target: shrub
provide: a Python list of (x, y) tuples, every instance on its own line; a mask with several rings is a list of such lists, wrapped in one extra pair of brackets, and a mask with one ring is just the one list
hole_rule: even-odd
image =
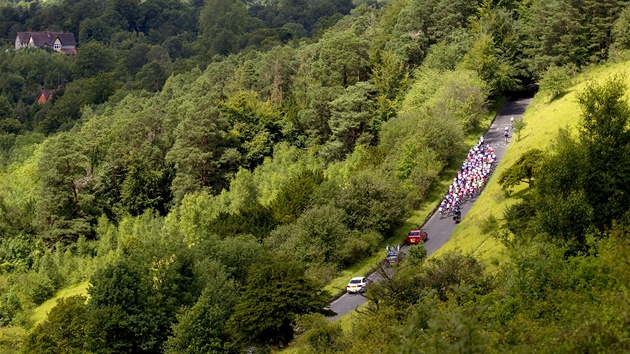
[(550, 66), (543, 74), (538, 84), (540, 91), (545, 92), (550, 96), (550, 100), (553, 100), (561, 95), (571, 84), (571, 78), (573, 70), (566, 66), (562, 67), (554, 66)]

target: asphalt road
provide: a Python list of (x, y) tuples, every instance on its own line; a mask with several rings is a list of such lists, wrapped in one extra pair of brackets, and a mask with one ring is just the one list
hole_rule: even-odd
[[(531, 102), (533, 98), (530, 97), (526, 98), (514, 98), (507, 101), (495, 118), (489, 129), (484, 136), (485, 142), (491, 144), (495, 150), (497, 158), (497, 165), (501, 160), (512, 138), (512, 135), (505, 144), (503, 133), (506, 126), (510, 127), (510, 118), (513, 116), (515, 120), (521, 119), (524, 112)], [(441, 219), (436, 212), (422, 227), (428, 234), (428, 240), (424, 243), (429, 255), (438, 250), (441, 246), (447, 242), (457, 226), (450, 216)], [(330, 308), (338, 314), (328, 319), (334, 321), (346, 314), (354, 310), (368, 300), (363, 294), (345, 294), (332, 302)], [(474, 203), (474, 200), (465, 203), (460, 207), (463, 219)], [(376, 273), (369, 274), (369, 279), (378, 282), (380, 276)]]

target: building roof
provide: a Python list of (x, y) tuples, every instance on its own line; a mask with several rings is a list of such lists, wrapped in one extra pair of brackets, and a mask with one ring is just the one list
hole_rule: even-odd
[(37, 101), (41, 103), (45, 102), (51, 99), (56, 90), (52, 89), (42, 89), (39, 96)]
[(45, 32), (18, 32), (17, 35), (21, 43), (28, 43), (30, 38), (32, 37), (34, 45), (38, 47), (45, 46), (53, 46), (54, 43), (57, 37), (63, 46), (76, 46), (76, 41), (74, 37), (73, 33), (57, 32), (43, 31)]
[(61, 48), (61, 51), (65, 53), (67, 55), (77, 55), (77, 50), (74, 48)]

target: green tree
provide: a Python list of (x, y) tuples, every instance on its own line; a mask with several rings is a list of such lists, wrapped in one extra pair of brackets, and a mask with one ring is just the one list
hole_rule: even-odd
[(151, 214), (145, 214), (136, 224), (140, 230), (133, 236), (129, 236), (123, 241), (120, 259), (96, 271), (90, 280), (88, 309), (89, 319), (86, 329), (90, 343), (90, 350), (97, 352), (118, 353), (156, 352), (161, 349), (164, 343), (172, 332), (172, 326), (176, 319), (176, 314), (182, 306), (192, 306), (197, 295), (193, 260), (183, 244), (162, 239), (159, 233), (154, 230), (156, 221)]
[(208, 43), (212, 52), (216, 54), (227, 54), (237, 49), (236, 45), (240, 35), (244, 34), (248, 16), (246, 4), (241, 0), (205, 0), (204, 4), (199, 13), (198, 25), (202, 38)]
[(523, 182), (527, 183), (531, 188), (533, 185), (533, 179), (544, 158), (544, 153), (538, 149), (531, 149), (521, 155), (517, 161), (511, 166), (502, 172), (499, 179), (499, 183), (505, 191)]
[(221, 133), (219, 129), (223, 124), (221, 115), (218, 109), (211, 107), (195, 114), (191, 114), (182, 120), (176, 131), (176, 139), (173, 146), (166, 155), (166, 161), (175, 166), (175, 176), (172, 186), (174, 196), (176, 201), (180, 201), (187, 192), (203, 191), (212, 192), (213, 186), (216, 182), (216, 177), (219, 172), (221, 152)]
[(630, 6), (627, 5), (621, 12), (618, 17), (613, 24), (611, 32), (612, 37), (615, 47), (619, 49), (630, 49)]
[(233, 214), (226, 212), (222, 212), (207, 226), (209, 231), (223, 238), (243, 234), (250, 234), (261, 240), (265, 239), (276, 226), (277, 222), (274, 218), (272, 210), (268, 207), (264, 206), (259, 203), (252, 203), (237, 212)]
[(39, 131), (46, 133), (54, 132), (61, 129), (68, 130), (81, 115), (81, 109), (86, 105), (94, 105), (106, 102), (119, 86), (112, 73), (103, 73), (94, 77), (75, 80), (68, 84), (60, 94), (61, 96), (54, 103), (53, 109), (45, 112), (45, 118), (40, 121), (35, 120), (33, 123)]
[(303, 271), (299, 265), (287, 258), (280, 257), (267, 260), (253, 266), (249, 274), (241, 300), (236, 306), (233, 314), (227, 324), (234, 338), (242, 345), (275, 345), (286, 344), (294, 337), (294, 327), (297, 316), (310, 313), (321, 313), (327, 315), (332, 315), (331, 311), (326, 309), (329, 299), (329, 294), (321, 289), (320, 285), (311, 279), (305, 277)]
[(75, 136), (69, 133), (62, 133), (46, 141), (43, 150), (44, 152), (39, 163), (39, 172), (41, 177), (39, 197), (37, 204), (36, 226), (47, 242), (54, 243), (61, 241), (67, 242), (76, 241), (80, 235), (91, 237), (91, 225), (95, 220), (93, 198), (87, 187), (93, 176), (90, 170), (87, 157), (82, 154), (80, 140)]
[(168, 205), (171, 198), (170, 190), (168, 190), (168, 185), (171, 179), (172, 170), (166, 169), (161, 171), (149, 170), (147, 166), (142, 165), (138, 166), (132, 165), (129, 169), (120, 190), (120, 202), (125, 210), (132, 215), (137, 216), (143, 214), (148, 208), (156, 211), (162, 215), (166, 215), (168, 211)]
[(582, 115), (579, 139), (584, 155), (586, 169), (582, 171), (583, 175), (583, 189), (588, 202), (596, 212), (594, 215), (597, 228), (603, 229), (611, 225), (612, 220), (619, 220), (624, 213), (630, 208), (630, 200), (625, 197), (630, 191), (630, 134), (630, 107), (625, 97), (627, 87), (622, 77), (616, 77), (602, 84), (593, 83), (588, 86), (585, 91), (578, 95), (578, 101), (582, 110)]
[(571, 82), (571, 76), (570, 69), (567, 68), (567, 66), (560, 67), (556, 66), (549, 66), (542, 76), (539, 82), (539, 87), (541, 92), (545, 92), (550, 95), (550, 100), (553, 100), (560, 96), (569, 86)]
[(290, 223), (297, 219), (311, 202), (311, 197), (318, 185), (322, 183), (324, 179), (322, 171), (316, 171), (306, 170), (295, 177), (291, 178), (283, 188), (270, 206), (273, 210), (275, 219), (280, 223)]
[(276, 108), (269, 102), (263, 103), (259, 100), (256, 92), (250, 92), (240, 91), (218, 105), (222, 115), (228, 124), (226, 139), (235, 142), (244, 160), (242, 164), (245, 168), (252, 169), (262, 163), (265, 157), (272, 154), (274, 144), (282, 138), (282, 133), (280, 123), (280, 117)]
[(536, 181), (534, 192), (534, 198), (524, 200), (524, 205), (521, 211), (525, 211), (524, 215), (529, 216), (528, 209), (534, 209), (536, 214), (535, 225), (539, 226), (551, 239), (561, 244), (566, 243), (571, 251), (583, 250), (588, 246), (585, 244), (586, 232), (593, 222), (594, 215), (604, 211), (600, 210), (596, 213), (590, 201), (582, 188), (584, 178), (583, 174), (592, 172), (587, 164), (587, 160), (578, 143), (571, 138), (568, 132), (562, 130), (559, 135), (556, 147), (552, 153), (541, 163), (539, 173), (535, 175)]
[(151, 92), (160, 92), (170, 73), (170, 62), (165, 62), (151, 61), (151, 62), (143, 66), (141, 70), (135, 75), (136, 87), (147, 90)]
[[(465, 133), (478, 125), (477, 124), (487, 112), (487, 103), (488, 91), (493, 87), (486, 84), (475, 71), (470, 71), (458, 70), (456, 71), (443, 73), (443, 83), (427, 103), (432, 115), (431, 124), (436, 120), (447, 121), (451, 119), (456, 119), (461, 125)], [(441, 150), (437, 147), (436, 151)]]
[(355, 85), (348, 87), (342, 95), (330, 103), (331, 109), (331, 117), (328, 123), (331, 131), (331, 141), (327, 144), (322, 153), (327, 159), (331, 160), (340, 159), (352, 151), (357, 143), (369, 144), (380, 127), (380, 122), (376, 116), (376, 107), (374, 101), (375, 91), (372, 85), (364, 82), (360, 82)]
[(81, 46), (78, 52), (74, 65), (77, 76), (85, 78), (95, 76), (103, 72), (111, 71), (114, 67), (114, 62), (115, 54), (106, 46), (96, 41), (91, 41)]
[(346, 223), (350, 228), (362, 231), (373, 230), (385, 235), (389, 235), (402, 221), (406, 211), (403, 194), (398, 189), (394, 181), (383, 176), (377, 171), (364, 172), (353, 175), (335, 198), (335, 205), (346, 212)]
[(314, 64), (314, 69), (317, 76), (323, 85), (330, 86), (340, 85), (344, 88), (363, 80), (367, 76), (368, 58), (368, 51), (369, 45), (367, 40), (350, 31), (328, 31), (320, 41), (320, 48), (317, 60)]
[(459, 67), (463, 69), (476, 71), (479, 76), (487, 83), (491, 93), (496, 94), (514, 89), (518, 86), (518, 80), (516, 76), (517, 73), (513, 65), (499, 55), (493, 37), (484, 33), (479, 36), (474, 42), (471, 47), (462, 60)]
[(523, 129), (524, 129), (527, 124), (526, 122), (521, 119), (517, 120), (516, 120), (512, 123), (512, 127), (514, 132), (517, 136), (517, 140), (520, 141), (520, 137)]
[(97, 352), (112, 352), (126, 353), (142, 351), (145, 343), (149, 343), (155, 327), (155, 320), (147, 307), (152, 287), (148, 280), (148, 272), (136, 263), (124, 258), (114, 264), (105, 267), (96, 272), (92, 277), (88, 291), (90, 298), (88, 305), (90, 316), (87, 332), (90, 339), (90, 349)]
[(83, 353), (87, 351), (87, 340), (85, 326), (87, 319), (88, 313), (86, 305), (86, 297), (77, 295), (71, 297), (59, 299), (46, 318), (42, 323), (38, 324), (34, 330), (28, 335), (23, 348), (24, 352), (37, 353)]
[(107, 43), (112, 33), (112, 29), (105, 24), (107, 23), (100, 18), (85, 18), (81, 23), (79, 27), (78, 39), (78, 43), (82, 46), (90, 41), (98, 41), (103, 43)]
[(10, 118), (14, 118), (14, 114), (13, 107), (5, 96), (0, 96), (0, 119)]
[(211, 251), (216, 255), (216, 259), (225, 267), (225, 270), (229, 276), (240, 284), (244, 284), (251, 266), (259, 261), (263, 253), (263, 248), (258, 238), (250, 234), (228, 237), (216, 243)]
[(341, 265), (344, 260), (341, 250), (350, 236), (350, 231), (344, 223), (345, 211), (329, 205), (317, 206), (305, 211), (295, 223), (276, 228), (265, 242), (269, 248), (288, 255), (299, 261), (305, 266), (314, 266), (322, 264)]
[(228, 347), (229, 337), (225, 323), (229, 318), (238, 299), (237, 286), (222, 270), (219, 264), (215, 264), (205, 269), (207, 285), (195, 304), (191, 307), (186, 309), (177, 317), (178, 321), (173, 327), (173, 334), (165, 344), (165, 353), (201, 354), (206, 353), (228, 353), (233, 351)]

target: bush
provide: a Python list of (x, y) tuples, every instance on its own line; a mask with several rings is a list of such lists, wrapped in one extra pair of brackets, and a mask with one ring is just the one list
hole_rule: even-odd
[(550, 66), (543, 74), (538, 84), (541, 92), (545, 92), (550, 96), (550, 100), (553, 100), (561, 95), (571, 84), (571, 78), (575, 69), (566, 66), (562, 67), (554, 66)]
[(6, 326), (11, 323), (11, 322), (20, 311), (22, 311), (22, 307), (18, 295), (14, 291), (10, 291), (5, 293), (0, 296), (0, 326)]
[(46, 276), (39, 273), (31, 273), (28, 279), (27, 293), (35, 305), (39, 305), (53, 296), (56, 290), (56, 288), (52, 280)]
[(403, 195), (394, 181), (383, 176), (383, 174), (376, 171), (365, 171), (353, 175), (346, 186), (342, 188), (334, 203), (346, 212), (346, 224), (350, 228), (362, 231), (372, 230), (388, 236), (402, 221), (406, 213), (406, 209)]

